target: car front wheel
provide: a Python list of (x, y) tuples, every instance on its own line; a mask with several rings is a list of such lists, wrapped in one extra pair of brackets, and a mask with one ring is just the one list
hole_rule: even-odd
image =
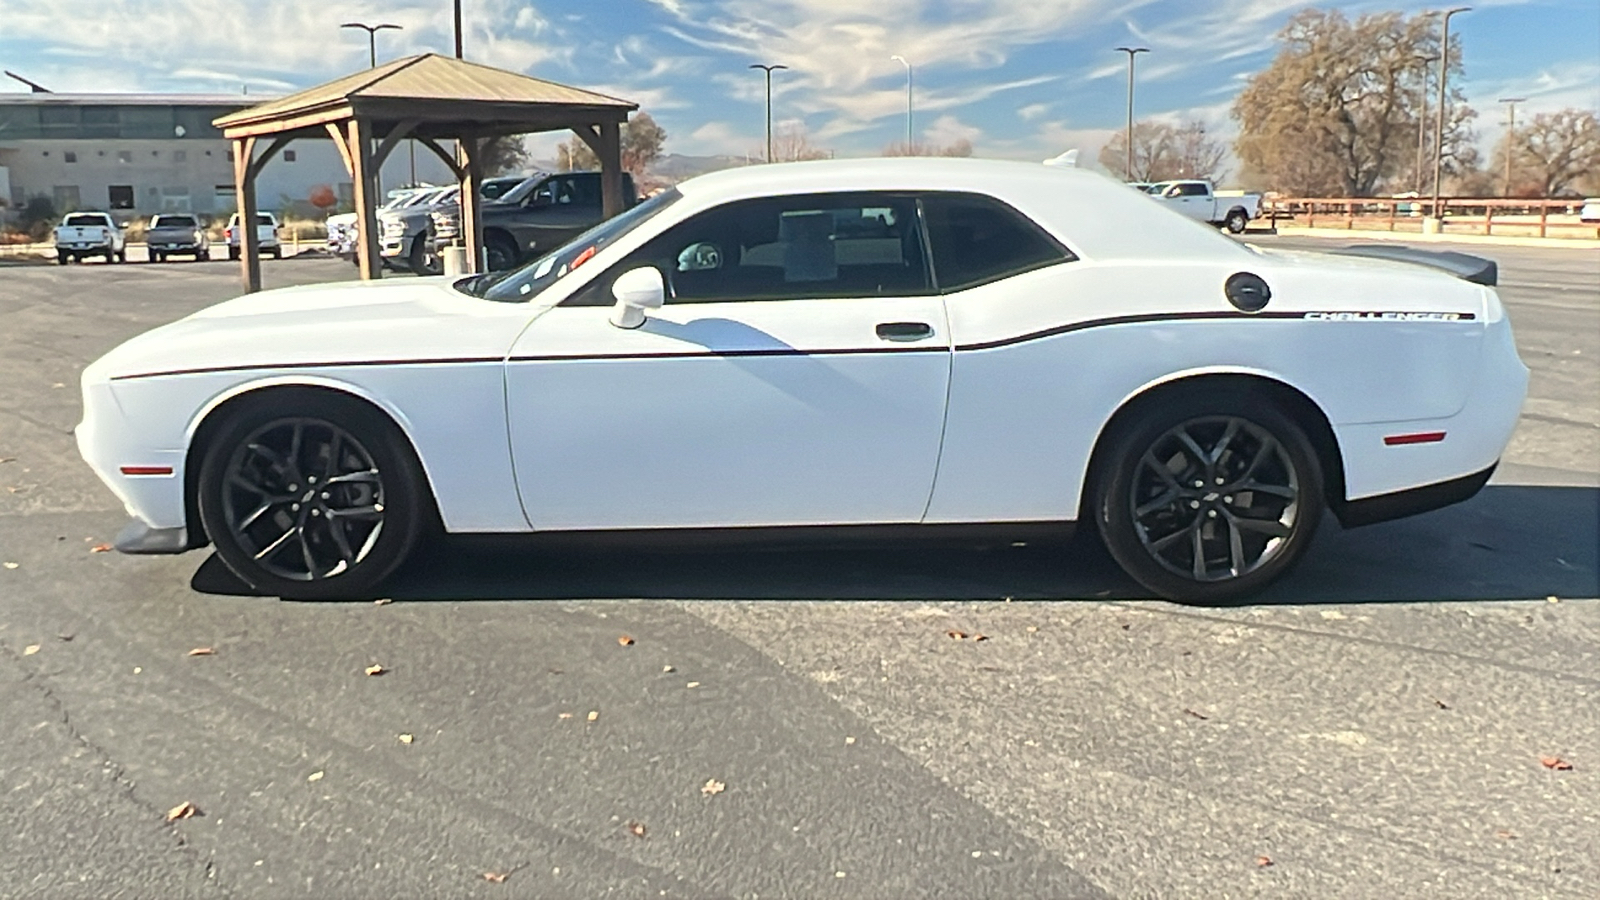
[(398, 567), (420, 538), (432, 514), (426, 482), (403, 434), (386, 416), (358, 401), (312, 391), (246, 402), (225, 423), (205, 451), (198, 480), (201, 520), (223, 562), (244, 581), (263, 592), (294, 599), (352, 598), (370, 594)]
[(1236, 601), (1262, 589), (1289, 571), (1309, 546), (1325, 508), (1322, 472), (1314, 449), (1302, 429), (1263, 397), (1246, 392), (1207, 394), (1182, 393), (1158, 399), (1108, 433), (1106, 464), (1099, 468), (1093, 495), (1097, 524), (1111, 554), (1136, 581), (1160, 595), (1179, 602), (1218, 604)]

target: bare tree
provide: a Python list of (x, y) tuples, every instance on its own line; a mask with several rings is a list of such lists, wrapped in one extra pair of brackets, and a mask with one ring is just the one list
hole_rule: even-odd
[[(781, 122), (773, 131), (773, 162), (787, 162), (813, 160), (829, 158), (833, 155), (832, 151), (815, 146), (811, 141), (805, 123), (798, 121)], [(751, 154), (757, 157), (764, 155), (764, 151)]]
[(895, 142), (884, 148), (882, 155), (886, 157), (947, 157), (964, 158), (972, 156), (973, 148), (969, 139), (960, 138), (950, 144), (946, 145), (924, 142), (914, 143), (909, 145), (905, 142)]
[[(1192, 121), (1179, 127), (1165, 123), (1148, 121), (1135, 124), (1134, 132), (1134, 181), (1155, 182), (1177, 179), (1201, 179), (1220, 181), (1228, 174), (1222, 163), (1226, 156), (1226, 145), (1209, 136), (1204, 122)], [(1119, 131), (1101, 150), (1098, 157), (1099, 164), (1109, 171), (1120, 174), (1127, 167), (1126, 133)]]
[[(621, 148), (622, 168), (640, 180), (652, 164), (660, 157), (668, 134), (648, 113), (642, 111), (635, 114), (629, 122), (621, 126)], [(558, 146), (558, 167), (563, 171), (596, 170), (600, 168), (599, 159), (584, 141), (576, 136)]]
[[(1513, 196), (1536, 197), (1554, 197), (1590, 187), (1600, 168), (1600, 123), (1593, 112), (1572, 108), (1553, 113), (1538, 114), (1512, 136), (1512, 183), (1510, 192)], [(1503, 172), (1508, 140), (1503, 136), (1495, 147), (1491, 169)]]
[[(1341, 12), (1309, 9), (1294, 16), (1278, 37), (1282, 48), (1268, 68), (1254, 76), (1235, 100), (1232, 112), (1242, 127), (1235, 148), (1247, 171), (1266, 180), (1265, 186), (1292, 193), (1369, 196), (1398, 178), (1415, 185), (1418, 123), (1424, 101), (1426, 57), (1438, 57), (1441, 38), (1438, 17), (1419, 15), (1408, 18), (1396, 11), (1361, 16), (1351, 23)], [(1457, 88), (1448, 93), (1444, 152), (1449, 173), (1468, 167), (1473, 113)], [(1450, 55), (1450, 73), (1462, 74), (1461, 49), (1453, 38)]]

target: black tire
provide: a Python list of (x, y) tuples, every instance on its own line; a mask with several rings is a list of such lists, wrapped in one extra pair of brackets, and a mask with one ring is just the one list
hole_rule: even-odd
[(107, 249), (102, 255), (106, 264), (113, 264), (116, 260), (116, 255), (115, 251)]
[(1309, 546), (1326, 507), (1322, 469), (1313, 446), (1301, 428), (1262, 394), (1238, 389), (1208, 390), (1202, 388), (1171, 392), (1142, 404), (1112, 426), (1097, 448), (1091, 497), (1093, 514), (1108, 550), (1129, 575), (1152, 592), (1178, 602), (1209, 605), (1235, 602), (1261, 590), (1289, 571)]
[(401, 564), (436, 517), (428, 484), (405, 436), (386, 415), (359, 401), (326, 392), (295, 390), (268, 393), (233, 410), (204, 450), (198, 484), (200, 516), (220, 558), (234, 573), (257, 590), (291, 599), (366, 598)]
[(58, 252), (58, 264), (64, 266), (70, 262), (71, 258), (70, 254)]
[(512, 268), (518, 263), (519, 257), (516, 244), (509, 236), (502, 232), (492, 232), (487, 234), (484, 241), (487, 259), (487, 270), (492, 271), (500, 271)]
[(199, 251), (196, 255), (196, 261), (210, 261), (210, 254), (208, 249)]
[(118, 251), (116, 255), (116, 262), (120, 264), (122, 263), (126, 263), (127, 259), (127, 252), (125, 246), (123, 249)]
[(228, 253), (230, 261), (238, 261), (241, 256), (241, 252), (240, 248), (234, 246), (230, 246)]
[(149, 251), (149, 260), (153, 263), (160, 263), (164, 262), (165, 258), (163, 254), (153, 251)]
[(1225, 218), (1224, 227), (1228, 232), (1235, 235), (1244, 233), (1248, 226), (1249, 216), (1243, 209), (1232, 209)]
[(412, 272), (419, 276), (427, 276), (443, 274), (442, 259), (431, 250), (431, 239), (427, 232), (423, 232), (415, 237), (408, 258), (408, 263)]
[(280, 244), (271, 248), (271, 254), (274, 259), (281, 260), (282, 258), (282, 249)]

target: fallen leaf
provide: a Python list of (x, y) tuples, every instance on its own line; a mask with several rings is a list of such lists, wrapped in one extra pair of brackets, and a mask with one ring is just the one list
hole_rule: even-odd
[(724, 791), (726, 787), (725, 783), (710, 778), (701, 788), (701, 792), (705, 795), (713, 795), (718, 794)]
[(698, 687), (702, 684), (698, 681), (691, 681), (686, 684), (686, 688), (693, 689)]
[(622, 635), (617, 638), (618, 645), (627, 646), (632, 646), (635, 642), (633, 638), (627, 635)]
[(166, 814), (166, 821), (170, 822), (180, 819), (187, 819), (197, 816), (204, 815), (196, 805), (191, 802), (185, 802), (170, 809)]
[(1540, 758), (1541, 764), (1546, 768), (1558, 771), (1571, 771), (1573, 767), (1571, 763), (1559, 757), (1553, 757), (1545, 756)]
[(956, 630), (948, 630), (946, 633), (949, 638), (957, 640), (961, 640), (967, 637), (966, 633)]
[(393, 602), (392, 598), (380, 598), (373, 601), (374, 606), (380, 606), (389, 604)]
[(558, 719), (569, 719), (573, 717), (573, 713), (569, 712), (562, 712), (558, 714)]
[(1263, 855), (1255, 857), (1255, 864), (1259, 867), (1269, 867), (1274, 865), (1274, 861), (1270, 857)]
[(215, 654), (213, 648), (207, 647), (197, 647), (190, 650), (186, 655), (190, 657), (203, 656), (210, 656)]
[(1501, 829), (1496, 831), (1496, 837), (1503, 839), (1516, 839), (1517, 835), (1508, 830)]
[(368, 676), (380, 676), (390, 671), (380, 664), (374, 664), (362, 670)]
[(486, 872), (481, 876), (487, 881), (493, 883), (504, 883), (510, 876), (510, 872), (499, 873), (495, 872)]
[(42, 646), (36, 644), (25, 646), (23, 653), (24, 656), (30, 656), (39, 652)]
[(71, 633), (66, 633), (62, 634), (57, 634), (57, 639), (63, 642), (70, 642), (75, 638), (75, 634)]
[(974, 634), (971, 639), (972, 641), (977, 642), (985, 641), (989, 640), (988, 636), (980, 633), (978, 634)]
[(845, 745), (852, 745), (856, 743), (856, 738), (853, 736), (846, 736), (845, 741)]
[(409, 745), (413, 744), (414, 740), (414, 735), (409, 733), (402, 733), (398, 735), (398, 739), (402, 744)]
[(1437, 707), (1442, 710), (1446, 710), (1450, 709), (1449, 705), (1437, 698), (1430, 698)]
[(1031, 625), (1026, 627), (1026, 631), (1029, 633), (1038, 633), (1038, 626)]
[(641, 823), (634, 821), (630, 821), (625, 826), (628, 831), (636, 837), (640, 838), (644, 838), (647, 832), (646, 827)]
[(307, 779), (308, 782), (316, 782), (322, 780), (325, 774), (321, 769), (310, 774)]
[(1548, 602), (1553, 603), (1559, 603), (1559, 596), (1551, 595), (1546, 598)]
[(597, 721), (599, 715), (598, 711), (591, 711), (587, 716), (587, 721), (592, 722)]
[(1185, 708), (1183, 712), (1188, 715), (1200, 720), (1208, 720), (1209, 716), (1203, 714), (1189, 708)]
[(663, 666), (662, 673), (670, 673), (675, 671), (675, 667), (669, 664)]
[(14, 457), (0, 457), (0, 464), (12, 462), (17, 459)]
[(20, 565), (17, 563), (8, 561), (3, 563), (4, 568), (9, 569), (17, 569)]
[(90, 548), (90, 553), (102, 553), (111, 551), (114, 547), (108, 543), (99, 543)]
[(1120, 628), (1125, 631), (1130, 630), (1131, 624), (1124, 623), (1126, 624), (1120, 624)]

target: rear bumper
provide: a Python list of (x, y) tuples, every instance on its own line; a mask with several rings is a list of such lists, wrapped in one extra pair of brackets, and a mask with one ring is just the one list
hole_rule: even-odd
[(1333, 510), (1341, 525), (1350, 528), (1379, 523), (1431, 511), (1462, 502), (1476, 495), (1489, 480), (1497, 466), (1497, 462), (1487, 468), (1465, 476), (1428, 485), (1337, 504)]
[(139, 555), (179, 554), (191, 549), (186, 527), (154, 528), (142, 520), (135, 518), (122, 529), (114, 540), (114, 548), (121, 553)]

